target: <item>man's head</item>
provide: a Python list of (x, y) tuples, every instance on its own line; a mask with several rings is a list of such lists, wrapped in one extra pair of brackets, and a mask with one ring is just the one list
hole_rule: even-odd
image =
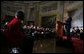
[(23, 20), (24, 20), (24, 13), (21, 11), (17, 11), (15, 15), (18, 19)]
[(78, 29), (79, 29), (78, 25), (77, 28)]

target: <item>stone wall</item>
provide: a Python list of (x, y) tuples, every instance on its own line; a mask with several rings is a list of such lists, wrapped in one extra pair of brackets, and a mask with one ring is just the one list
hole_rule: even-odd
[(40, 2), (35, 3), (25, 4), (13, 3), (15, 2), (11, 3), (12, 2), (8, 3), (1, 3), (1, 15), (4, 20), (5, 18), (4, 17), (5, 15), (9, 15), (14, 16), (16, 11), (18, 10), (22, 10), (25, 14), (25, 20), (24, 20), (27, 24), (27, 21), (34, 21), (35, 23), (34, 24), (38, 26), (40, 26), (41, 22), (39, 21), (41, 21), (40, 17), (48, 15), (56, 15), (57, 17), (56, 21), (57, 20), (58, 21), (64, 22), (64, 21), (66, 18), (68, 13), (66, 12), (68, 11), (75, 7), (76, 7), (81, 4), (83, 4), (83, 1), (44, 1), (42, 2), (38, 3)]

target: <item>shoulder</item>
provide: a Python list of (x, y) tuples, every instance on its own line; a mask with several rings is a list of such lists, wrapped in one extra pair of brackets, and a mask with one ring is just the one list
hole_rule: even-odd
[(16, 18), (13, 20), (13, 24), (19, 24), (20, 23), (18, 18)]

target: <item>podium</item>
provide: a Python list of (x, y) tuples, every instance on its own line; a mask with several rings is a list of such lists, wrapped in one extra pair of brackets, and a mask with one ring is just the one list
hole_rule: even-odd
[(57, 36), (62, 37), (63, 35), (63, 29), (64, 23), (59, 21), (57, 21), (58, 25)]

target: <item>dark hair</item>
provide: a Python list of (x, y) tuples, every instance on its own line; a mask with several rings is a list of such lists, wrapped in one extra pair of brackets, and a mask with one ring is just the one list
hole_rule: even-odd
[(17, 10), (16, 15), (19, 19), (24, 20), (24, 13), (22, 11), (18, 11)]
[(73, 29), (75, 28), (74, 26)]

